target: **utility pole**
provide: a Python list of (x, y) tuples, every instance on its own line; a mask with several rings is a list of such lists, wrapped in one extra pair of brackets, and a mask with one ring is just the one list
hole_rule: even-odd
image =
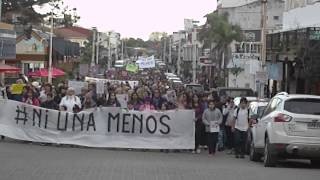
[(91, 66), (91, 70), (93, 70), (93, 68), (95, 65), (95, 53), (96, 39), (96, 27), (93, 27), (92, 29), (93, 33), (93, 37), (92, 48), (92, 53)]
[(265, 66), (266, 62), (266, 29), (267, 13), (267, 0), (261, 0), (261, 31), (261, 58), (262, 64), (261, 62), (262, 67)]
[[(261, 56), (261, 71), (264, 71), (264, 68), (266, 64), (266, 36), (267, 12), (267, 0), (261, 0)], [(260, 84), (258, 87), (259, 87), (259, 92), (257, 93), (261, 95), (259, 96), (262, 98), (264, 98), (264, 88), (265, 84), (261, 83)]]
[(124, 60), (124, 43), (122, 39), (121, 41), (121, 47), (122, 45), (121, 50), (121, 59)]
[(0, 0), (0, 23), (2, 19), (2, 0)]
[(192, 43), (193, 51), (192, 55), (193, 53), (192, 64), (192, 79), (193, 81), (191, 82), (196, 83), (196, 76), (197, 70), (196, 72), (197, 64), (197, 42), (196, 44), (197, 38), (197, 32), (195, 28), (194, 29), (192, 33)]
[(53, 35), (54, 23), (53, 8), (51, 11), (51, 23), (50, 38), (50, 43), (49, 58), (48, 76), (48, 83), (52, 84), (52, 64), (53, 48)]
[(177, 74), (180, 75), (181, 73), (181, 40), (180, 31), (179, 33), (179, 37), (178, 52), (177, 67)]
[(164, 37), (164, 42), (163, 55), (163, 61), (166, 62), (166, 37)]
[(172, 47), (171, 49), (172, 45), (172, 37), (169, 37), (169, 60), (168, 58), (169, 64), (172, 64), (172, 56), (171, 58), (172, 54)]
[(96, 49), (96, 64), (99, 64), (99, 56), (100, 42), (100, 37), (99, 32), (97, 32), (97, 36)]
[(111, 33), (109, 33), (109, 37), (108, 48), (108, 70), (112, 69), (111, 68), (111, 60), (112, 62), (111, 55)]

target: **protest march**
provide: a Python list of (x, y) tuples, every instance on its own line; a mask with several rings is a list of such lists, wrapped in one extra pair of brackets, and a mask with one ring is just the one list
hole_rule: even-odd
[[(25, 142), (31, 142), (45, 144), (74, 145), (88, 147), (142, 149), (189, 150), (195, 153), (200, 153), (200, 147), (208, 148), (210, 154), (214, 154), (217, 146), (219, 150), (227, 147), (227, 143), (219, 141), (218, 137), (223, 118), (222, 111), (222, 104), (212, 93), (192, 91), (185, 88), (183, 84), (168, 80), (161, 71), (154, 69), (148, 69), (132, 73), (128, 79), (112, 79), (91, 77), (87, 76), (79, 79), (60, 82), (55, 86), (51, 84), (38, 82), (26, 82), (22, 79), (18, 79), (15, 84), (9, 85), (3, 88), (0, 103), (0, 134), (3, 138), (7, 137)], [(232, 149), (232, 143), (228, 143), (228, 148)]]

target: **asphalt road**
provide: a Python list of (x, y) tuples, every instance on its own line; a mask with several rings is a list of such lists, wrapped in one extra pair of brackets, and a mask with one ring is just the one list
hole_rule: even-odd
[(281, 162), (277, 168), (264, 168), (262, 163), (257, 163), (251, 162), (247, 159), (236, 159), (224, 152), (218, 153), (214, 157), (210, 157), (204, 152), (199, 155), (195, 155), (188, 153), (170, 153), (133, 151), (84, 148), (56, 147), (52, 146), (43, 146), (0, 141), (0, 180), (209, 180), (297, 180), (318, 180), (320, 177), (320, 169), (314, 169), (309, 165), (308, 161), (299, 161)]

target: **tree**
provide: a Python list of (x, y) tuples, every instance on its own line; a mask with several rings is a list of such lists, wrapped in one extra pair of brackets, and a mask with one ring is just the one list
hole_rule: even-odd
[(157, 42), (162, 41), (160, 40), (164, 37), (166, 37), (169, 35), (165, 32), (152, 32), (149, 37), (149, 41), (155, 41)]
[[(29, 25), (36, 25), (44, 22), (45, 18), (51, 14), (51, 10), (53, 7), (54, 11), (55, 18), (63, 18), (62, 24), (67, 25), (72, 25), (78, 21), (80, 17), (76, 13), (76, 8), (71, 9), (67, 6), (65, 6), (62, 0), (3, 0), (3, 21), (9, 23), (16, 24), (20, 24), (24, 26)], [(48, 8), (48, 12), (41, 13), (36, 11), (36, 6), (41, 7), (47, 6), (48, 4), (52, 8)], [(12, 18), (11, 14), (18, 14), (20, 15), (15, 22)]]
[[(206, 17), (207, 19), (205, 24), (201, 30), (200, 34), (200, 38), (204, 43), (204, 47), (209, 48), (210, 48), (211, 53), (210, 51), (211, 57), (212, 57), (213, 52), (216, 51), (218, 55), (218, 63), (219, 67), (218, 70), (220, 76), (222, 71), (223, 71), (223, 79), (227, 78), (227, 73), (226, 69), (228, 61), (228, 48), (230, 44), (234, 41), (240, 41), (241, 39), (241, 30), (239, 26), (237, 25), (230, 24), (228, 21), (228, 15), (226, 14), (220, 15), (214, 12), (209, 14)], [(224, 65), (222, 69), (223, 58), (224, 60)]]
[(10, 13), (18, 13), (22, 15), (17, 20), (23, 25), (25, 25), (29, 23), (40, 23), (46, 15), (38, 13), (34, 8), (35, 5), (41, 6), (50, 2), (50, 0), (3, 0), (3, 9), (2, 7), (3, 13), (3, 17), (4, 17), (3, 21), (10, 23), (14, 23), (12, 18), (11, 20)]

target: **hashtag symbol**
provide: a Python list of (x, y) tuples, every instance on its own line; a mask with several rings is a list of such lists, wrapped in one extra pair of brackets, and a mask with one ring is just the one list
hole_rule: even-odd
[(18, 105), (16, 110), (17, 116), (15, 117), (16, 123), (17, 125), (19, 121), (23, 121), (25, 126), (27, 120), (27, 116), (26, 107), (22, 107), (24, 108), (22, 110)]

